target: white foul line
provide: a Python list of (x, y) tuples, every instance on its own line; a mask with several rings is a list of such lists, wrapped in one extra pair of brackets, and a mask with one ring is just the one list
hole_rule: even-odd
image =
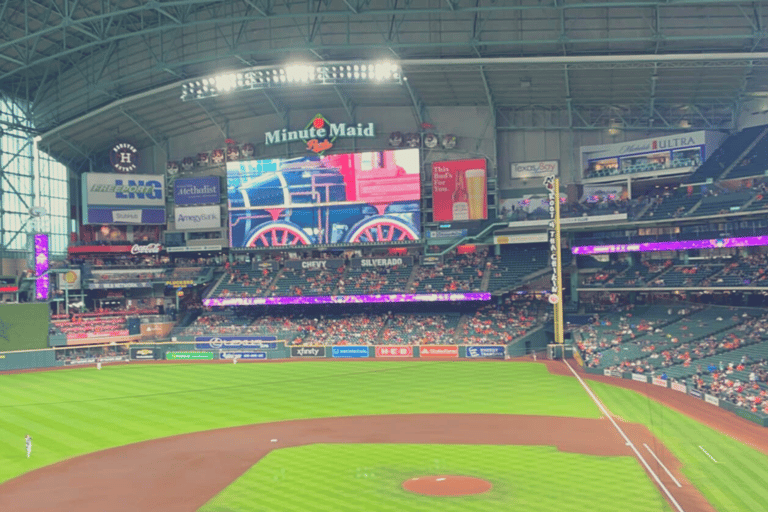
[(565, 364), (577, 379), (588, 394), (624, 439), (627, 445), (632, 449), (639, 460), (667, 496), (671, 502), (679, 512), (685, 512), (684, 510), (660, 479), (624, 432), (615, 421), (610, 413), (583, 380), (568, 363), (564, 360)]
[(668, 475), (674, 482), (678, 487), (682, 487), (678, 480), (674, 476), (656, 455), (646, 443), (643, 444), (649, 452)]
[(717, 463), (719, 462), (715, 460), (700, 444), (699, 447), (713, 462)]

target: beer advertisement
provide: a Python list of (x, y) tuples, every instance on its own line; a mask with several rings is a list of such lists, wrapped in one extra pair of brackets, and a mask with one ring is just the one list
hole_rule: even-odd
[(486, 160), (482, 159), (435, 162), (432, 165), (433, 195), (433, 218), (434, 222), (449, 221), (483, 220), (487, 218)]

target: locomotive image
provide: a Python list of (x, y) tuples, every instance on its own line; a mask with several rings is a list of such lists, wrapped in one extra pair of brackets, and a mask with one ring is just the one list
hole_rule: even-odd
[(229, 163), (227, 170), (230, 241), (231, 247), (262, 247), (318, 244), (409, 241), (420, 239), (420, 201), (419, 149), (406, 149), (284, 159), (272, 159)]

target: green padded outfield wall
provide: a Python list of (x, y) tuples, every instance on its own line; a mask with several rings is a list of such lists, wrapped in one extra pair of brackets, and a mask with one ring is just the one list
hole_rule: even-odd
[(34, 349), (48, 348), (48, 334), (50, 318), (48, 303), (35, 303), (33, 304), (6, 304), (0, 305), (0, 352)]

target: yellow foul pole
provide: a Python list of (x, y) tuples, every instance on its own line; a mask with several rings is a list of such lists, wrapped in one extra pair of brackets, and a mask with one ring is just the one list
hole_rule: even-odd
[(550, 262), (552, 269), (551, 287), (549, 299), (554, 308), (554, 342), (560, 344), (564, 344), (563, 298), (562, 277), (561, 244), (560, 215), (560, 200), (559, 191), (560, 187), (559, 178), (549, 175), (543, 182), (549, 193), (549, 201), (550, 221), (548, 227), (548, 235), (550, 250)]

